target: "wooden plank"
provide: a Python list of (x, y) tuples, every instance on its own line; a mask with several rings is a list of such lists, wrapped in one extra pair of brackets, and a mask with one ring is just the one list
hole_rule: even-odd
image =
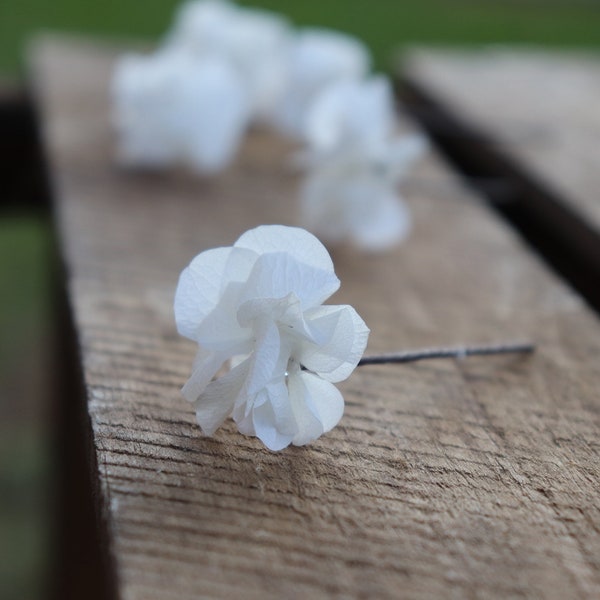
[(582, 261), (588, 262), (594, 278), (600, 273), (600, 202), (597, 191), (600, 187), (600, 161), (597, 150), (600, 140), (600, 113), (596, 107), (600, 92), (600, 55), (541, 51), (493, 47), (479, 51), (414, 49), (407, 53), (402, 62), (403, 74), (409, 85), (436, 102), (444, 112), (463, 126), (462, 134), (469, 134), (462, 142), (466, 147), (470, 142), (479, 161), (493, 160), (499, 175), (510, 176), (533, 215), (551, 229), (550, 234), (560, 236), (559, 242), (579, 253)]
[[(69, 276), (68, 283), (80, 343), (91, 428), (103, 505), (120, 593), (125, 600), (212, 597), (285, 598), (328, 597), (497, 597), (592, 598), (600, 593), (600, 529), (598, 441), (600, 324), (579, 298), (561, 284), (468, 192), (431, 196), (415, 189), (407, 196), (416, 217), (414, 234), (402, 248), (377, 258), (343, 248), (332, 253), (343, 286), (334, 301), (353, 304), (371, 327), (370, 353), (427, 345), (532, 338), (540, 345), (536, 355), (433, 362), (407, 366), (361, 367), (341, 387), (348, 405), (340, 426), (311, 446), (271, 453), (227, 425), (212, 439), (201, 438), (192, 411), (177, 391), (188, 375), (195, 348), (176, 334), (171, 311), (172, 294), (181, 268), (202, 248), (231, 244), (242, 231), (262, 223), (295, 223), (296, 176), (284, 168), (288, 145), (264, 132), (252, 133), (235, 167), (214, 181), (202, 181), (182, 172), (156, 176), (119, 171), (113, 160), (114, 142), (108, 120), (107, 90), (114, 54), (91, 45), (47, 39), (34, 47), (33, 62), (54, 184), (57, 222)], [(449, 178), (445, 165), (433, 155), (420, 168), (416, 178)]]

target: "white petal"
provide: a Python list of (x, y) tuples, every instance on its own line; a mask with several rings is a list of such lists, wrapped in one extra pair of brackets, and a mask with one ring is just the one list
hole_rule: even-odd
[(173, 84), (172, 80), (176, 75), (178, 67), (176, 62), (157, 53), (151, 55), (126, 55), (117, 62), (112, 80), (112, 120), (118, 133), (118, 160), (126, 166), (137, 166), (154, 168), (170, 166), (179, 158), (179, 152), (171, 137), (171, 133), (165, 122), (165, 117), (170, 112), (172, 99), (169, 95), (168, 86)]
[(281, 347), (280, 342), (279, 330), (273, 321), (266, 321), (258, 332), (254, 351), (250, 357), (250, 368), (248, 374), (247, 380), (244, 385), (244, 392), (248, 397), (252, 397), (272, 380), (279, 377), (283, 377), (284, 373), (275, 373), (275, 369), (279, 362), (279, 356)]
[(174, 310), (178, 330), (180, 334), (191, 339), (196, 339), (196, 332), (201, 322), (214, 308), (220, 300), (222, 279), (232, 248), (215, 248), (204, 252), (195, 257), (191, 264), (181, 273), (175, 295)]
[(189, 130), (187, 134), (189, 154), (189, 160), (196, 170), (202, 173), (212, 173), (220, 171), (228, 165), (237, 149), (248, 124), (250, 105), (243, 83), (234, 69), (223, 60), (210, 58), (202, 60), (194, 69), (190, 69), (186, 92), (182, 97), (179, 110), (188, 115), (189, 121), (187, 125)]
[(239, 432), (248, 436), (256, 436), (256, 432), (254, 426), (252, 410), (246, 411), (246, 404), (241, 404), (238, 406), (234, 407), (233, 413), (233, 417), (238, 427)]
[(220, 300), (226, 284), (232, 281), (245, 281), (257, 257), (256, 253), (234, 248), (217, 248), (208, 250), (196, 256), (188, 267), (181, 273), (175, 296), (174, 309), (177, 327), (180, 334), (196, 341), (198, 328), (202, 322), (214, 309)]
[(195, 359), (193, 371), (191, 376), (182, 389), (183, 396), (190, 402), (196, 402), (212, 379), (222, 366), (227, 357), (219, 353), (208, 351), (200, 348)]
[[(261, 392), (265, 397), (261, 405), (254, 408), (252, 414), (254, 428), (257, 436), (271, 451), (278, 451), (288, 446), (294, 437), (294, 433), (285, 433), (279, 430), (277, 426), (277, 418), (274, 405), (270, 398), (266, 389)], [(281, 405), (284, 401), (279, 398), (274, 398), (275, 405)], [(286, 391), (278, 390), (287, 397), (287, 389), (283, 386)], [(271, 393), (278, 394), (273, 389)], [(284, 428), (289, 431), (289, 426)]]
[(299, 262), (286, 253), (272, 253), (261, 256), (256, 262), (241, 297), (265, 297), (282, 298), (292, 294), (298, 298), (303, 309), (319, 305), (332, 295), (339, 288), (340, 282), (333, 272), (315, 268)]
[(338, 244), (348, 237), (349, 231), (347, 213), (349, 207), (342, 196), (337, 178), (333, 179), (317, 173), (309, 175), (301, 189), (301, 199), (302, 221), (305, 226), (329, 244)]
[(221, 424), (232, 412), (236, 400), (242, 389), (247, 376), (251, 361), (247, 359), (222, 377), (210, 383), (195, 403), (197, 421), (206, 435), (211, 436)]
[(313, 344), (309, 342), (302, 342), (297, 358), (308, 370), (317, 373), (323, 378), (329, 381), (336, 382), (346, 379), (356, 367), (364, 352), (368, 341), (369, 329), (361, 318), (351, 306), (323, 306), (306, 312), (305, 317), (310, 328), (314, 333), (314, 337), (324, 340), (320, 345)]
[(223, 293), (217, 305), (204, 319), (196, 331), (195, 338), (204, 348), (224, 353), (228, 356), (250, 353), (252, 349), (252, 330), (248, 327), (242, 327), (236, 317), (239, 303), (240, 292), (243, 288), (243, 284), (236, 282), (231, 282)]
[(267, 319), (277, 321), (287, 312), (293, 307), (295, 307), (295, 313), (299, 312), (300, 301), (293, 292), (282, 298), (261, 297), (253, 298), (242, 303), (237, 312), (237, 319), (243, 327), (251, 326), (255, 321)]
[(344, 407), (343, 397), (337, 388), (331, 383), (309, 372), (303, 371), (289, 379), (290, 391), (293, 386), (294, 407), (301, 406), (303, 402), (308, 409), (316, 418), (320, 426), (316, 425), (314, 421), (306, 421), (303, 427), (299, 427), (299, 432), (292, 441), (296, 445), (304, 445), (318, 438), (321, 434), (330, 430), (337, 424), (343, 415)]
[(290, 401), (288, 390), (284, 377), (267, 385), (266, 389), (269, 403), (271, 404), (275, 418), (275, 426), (278, 432), (282, 435), (289, 435), (293, 436), (297, 433), (298, 429)]
[(370, 64), (370, 57), (365, 45), (361, 41), (354, 37), (338, 31), (321, 28), (307, 28), (300, 31), (297, 37), (292, 66), (297, 82), (307, 86), (314, 86), (346, 78), (357, 79), (362, 78), (368, 71)]
[(309, 407), (307, 400), (308, 393), (300, 371), (289, 374), (288, 382), (289, 396), (298, 430), (293, 439), (293, 444), (298, 446), (307, 444), (315, 440), (323, 434), (324, 430), (323, 426), (316, 411), (312, 411)]
[(241, 295), (241, 300), (259, 298), (284, 298), (292, 293), (300, 300), (303, 309), (318, 305), (327, 299), (339, 288), (340, 282), (333, 272), (321, 270), (298, 262), (287, 253), (272, 253), (261, 256), (255, 264), (246, 286)]
[(201, 56), (221, 46), (221, 41), (236, 16), (236, 7), (232, 3), (221, 0), (191, 0), (183, 4), (177, 13), (174, 25), (166, 40), (166, 46), (192, 51)]
[(285, 89), (287, 69), (287, 54), (292, 36), (288, 22), (278, 14), (263, 10), (238, 8), (235, 20), (222, 38), (224, 55), (228, 56), (241, 75), (249, 95), (253, 116), (261, 118), (267, 118), (280, 99)]
[(314, 102), (308, 114), (306, 128), (306, 140), (316, 150), (326, 152), (346, 144), (366, 144), (372, 141), (385, 140), (393, 134), (396, 123), (393, 96), (389, 80), (381, 75), (364, 80), (337, 82), (324, 90)]
[(301, 228), (278, 225), (263, 225), (246, 232), (235, 242), (235, 247), (246, 248), (260, 254), (284, 252), (289, 254), (299, 262), (315, 268), (333, 273), (334, 269), (333, 263), (327, 250), (319, 240), (313, 235)]
[(410, 231), (411, 227), (411, 217), (408, 208), (396, 194), (393, 190), (379, 185), (375, 185), (362, 188), (362, 193), (368, 194), (368, 189), (371, 189), (371, 209), (367, 211), (361, 210), (355, 210), (348, 215), (351, 220), (351, 235), (358, 246), (366, 250), (376, 252), (387, 250), (405, 239)]
[(413, 166), (415, 162), (421, 158), (427, 151), (429, 144), (426, 137), (418, 134), (400, 136), (390, 143), (386, 149), (383, 159), (389, 164), (389, 175), (393, 181), (397, 181), (403, 178)]
[(274, 115), (274, 123), (286, 134), (302, 138), (308, 111), (313, 101), (324, 88), (334, 82), (347, 79), (359, 79), (365, 76), (369, 67), (370, 59), (367, 49), (359, 40), (339, 32), (323, 29), (305, 29), (298, 34), (291, 49), (288, 68), (288, 81), (285, 93)]

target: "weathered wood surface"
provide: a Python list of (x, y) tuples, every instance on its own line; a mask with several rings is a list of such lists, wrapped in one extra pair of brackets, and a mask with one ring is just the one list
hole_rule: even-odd
[(529, 200), (539, 216), (546, 219), (557, 229), (564, 228), (567, 242), (579, 247), (600, 267), (600, 153), (600, 111), (597, 106), (600, 95), (600, 54), (567, 53), (493, 47), (479, 51), (415, 49), (405, 55), (402, 65), (404, 77), (475, 131), (480, 132), (493, 144), (493, 149), (516, 164), (533, 186), (548, 190), (546, 197), (541, 199), (532, 193)]
[[(113, 54), (89, 45), (47, 40), (33, 49), (35, 79), (52, 169), (57, 216), (83, 364), (89, 414), (120, 597), (128, 600), (207, 597), (292, 598), (332, 597), (593, 598), (600, 593), (600, 529), (598, 439), (600, 326), (597, 317), (526, 252), (516, 237), (468, 193), (430, 196), (415, 190), (406, 198), (414, 211), (415, 231), (406, 245), (385, 256), (367, 257), (345, 248), (332, 254), (343, 286), (333, 301), (353, 304), (371, 327), (370, 352), (443, 344), (531, 338), (540, 345), (536, 355), (360, 368), (341, 386), (348, 406), (340, 426), (311, 446), (271, 453), (227, 424), (212, 440), (201, 437), (191, 409), (179, 395), (195, 353), (193, 344), (176, 336), (171, 310), (172, 296), (179, 272), (196, 253), (208, 247), (231, 244), (242, 231), (262, 223), (295, 223), (295, 176), (284, 168), (288, 147), (262, 132), (251, 135), (234, 169), (214, 181), (202, 181), (184, 173), (155, 176), (120, 171), (113, 162), (113, 141), (108, 116), (107, 92)], [(445, 166), (433, 155), (420, 168), (415, 178), (449, 178)]]

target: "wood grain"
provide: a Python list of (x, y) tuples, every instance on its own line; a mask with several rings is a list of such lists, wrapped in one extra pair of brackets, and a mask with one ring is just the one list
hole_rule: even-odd
[(406, 54), (402, 63), (404, 76), (410, 83), (426, 93), (471, 131), (480, 133), (488, 146), (485, 150), (494, 156), (500, 170), (524, 190), (525, 201), (537, 217), (564, 235), (564, 242), (577, 249), (593, 263), (596, 276), (600, 268), (600, 161), (597, 150), (600, 143), (600, 113), (597, 100), (600, 95), (600, 55), (493, 47), (489, 49), (475, 51), (416, 48)]
[[(46, 39), (34, 46), (32, 63), (53, 177), (56, 213), (83, 364), (89, 414), (120, 594), (123, 599), (376, 597), (533, 598), (593, 598), (600, 593), (600, 532), (598, 440), (600, 325), (580, 300), (527, 253), (513, 234), (455, 182), (447, 197), (412, 187), (407, 196), (416, 220), (413, 235), (405, 245), (386, 256), (365, 256), (345, 247), (332, 253), (343, 286), (332, 302), (353, 304), (371, 327), (370, 353), (430, 345), (531, 338), (540, 345), (536, 355), (431, 362), (407, 366), (361, 367), (341, 387), (348, 405), (340, 426), (311, 446), (271, 453), (227, 424), (211, 439), (202, 438), (189, 405), (179, 395), (195, 353), (194, 345), (176, 335), (170, 305), (179, 272), (196, 253), (208, 247), (231, 244), (244, 230), (262, 223), (296, 223), (296, 176), (286, 168), (289, 145), (260, 131), (251, 134), (234, 168), (216, 180), (201, 180), (183, 172), (157, 175), (119, 171), (113, 161), (114, 141), (109, 124), (107, 92), (114, 53), (91, 44)], [(420, 166), (415, 179), (447, 181), (451, 175), (434, 154)]]

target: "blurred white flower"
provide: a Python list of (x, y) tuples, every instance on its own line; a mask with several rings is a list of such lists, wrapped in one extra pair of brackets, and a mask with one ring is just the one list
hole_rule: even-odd
[[(304, 446), (335, 426), (343, 415), (344, 399), (332, 382), (342, 381), (349, 376), (362, 356), (367, 342), (369, 330), (352, 307), (320, 305), (340, 287), (329, 254), (315, 237), (301, 229), (274, 225), (258, 227), (242, 235), (233, 247), (212, 249), (199, 254), (181, 274), (175, 297), (175, 316), (179, 333), (197, 342), (199, 350), (191, 377), (183, 389), (184, 396), (195, 405), (198, 422), (206, 435), (212, 435), (228, 416), (232, 415), (242, 434), (258, 436), (270, 450), (279, 450), (291, 444)], [(217, 379), (213, 379), (228, 360), (232, 369)]]
[(243, 8), (221, 0), (193, 0), (184, 4), (178, 13), (174, 25), (165, 42), (167, 48), (190, 53), (198, 59), (214, 55), (229, 62), (238, 72), (247, 90), (253, 118), (263, 121), (273, 111), (283, 92), (286, 78), (288, 49), (292, 38), (291, 27), (284, 17), (266, 10)]
[(340, 151), (309, 172), (303, 185), (301, 193), (302, 220), (304, 225), (326, 243), (335, 244), (348, 240), (363, 250), (377, 252), (386, 250), (405, 239), (411, 228), (410, 212), (396, 190), (398, 179), (408, 167), (409, 160), (421, 154), (424, 146), (420, 136), (408, 136), (397, 141), (383, 145), (378, 150), (369, 153), (356, 150)]
[(341, 81), (329, 86), (319, 94), (308, 111), (304, 135), (310, 151), (318, 153), (328, 153), (340, 148), (346, 148), (350, 145), (370, 146), (377, 145), (395, 134), (397, 126), (394, 98), (389, 80), (383, 76), (374, 76), (366, 79)]
[(223, 0), (191, 0), (182, 4), (176, 14), (173, 26), (166, 36), (164, 47), (182, 48), (198, 56), (204, 56), (208, 53), (215, 52), (215, 48), (221, 48), (223, 44), (222, 37), (227, 31), (235, 17), (238, 10), (236, 4)]
[(121, 58), (115, 69), (112, 88), (113, 104), (113, 121), (118, 133), (119, 161), (126, 166), (167, 167), (177, 163), (184, 163), (201, 173), (214, 173), (226, 167), (232, 159), (247, 126), (249, 109), (247, 96), (236, 72), (228, 63), (215, 57), (197, 60), (178, 52), (163, 51), (150, 55), (128, 55)]
[(360, 41), (348, 35), (339, 32), (322, 29), (306, 29), (298, 32), (290, 51), (285, 92), (274, 115), (274, 124), (285, 133), (299, 138), (303, 138), (308, 111), (320, 93), (330, 85), (339, 81), (358, 80), (366, 76), (370, 65), (370, 57), (367, 49)]
[(426, 140), (419, 135), (398, 136), (393, 94), (389, 81), (385, 77), (378, 76), (360, 81), (345, 81), (329, 86), (314, 103), (309, 112), (305, 133), (308, 149), (299, 159), (308, 172), (301, 192), (303, 224), (325, 241), (334, 244), (348, 239), (364, 250), (383, 251), (403, 240), (409, 232), (411, 224), (410, 213), (398, 194), (397, 187), (402, 178), (426, 149)]

